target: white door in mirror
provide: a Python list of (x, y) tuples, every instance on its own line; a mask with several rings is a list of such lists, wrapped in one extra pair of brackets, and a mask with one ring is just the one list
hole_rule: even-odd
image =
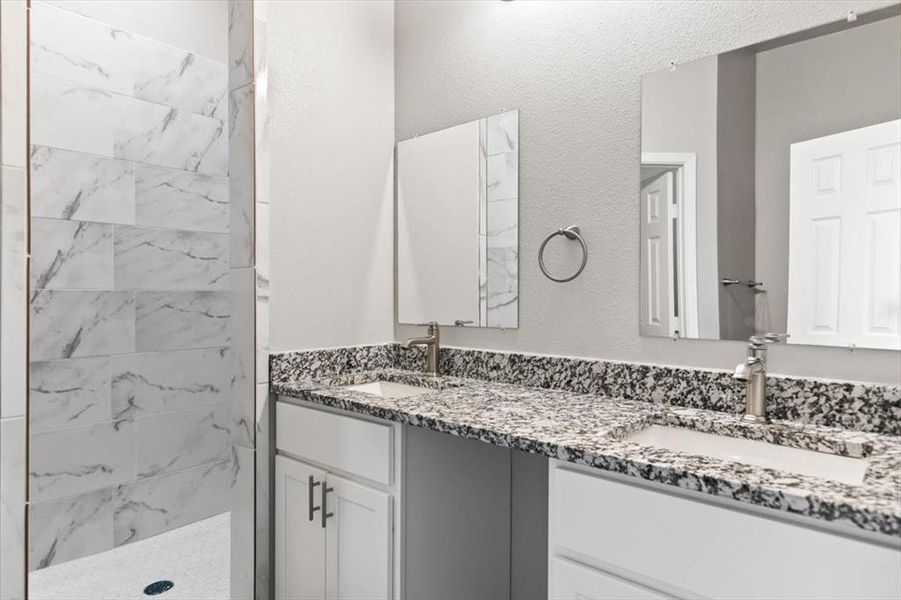
[(901, 119), (797, 143), (791, 145), (790, 248), (789, 255), (788, 331), (792, 343), (891, 349), (901, 350), (901, 187)]
[(674, 253), (672, 217), (671, 210), (674, 194), (674, 173), (667, 171), (644, 185), (641, 190), (641, 207), (640, 211), (641, 225), (641, 242), (644, 247), (641, 256), (641, 270), (645, 283), (640, 301), (641, 334), (647, 336), (663, 336), (670, 337), (678, 334), (679, 330), (676, 292), (674, 288), (673, 267), (675, 258)]

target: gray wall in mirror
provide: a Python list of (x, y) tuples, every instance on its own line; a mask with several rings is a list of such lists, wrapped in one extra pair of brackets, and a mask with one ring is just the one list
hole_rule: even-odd
[(901, 21), (897, 6), (852, 23), (838, 23), (654, 72), (642, 78), (642, 154), (640, 204), (640, 332), (644, 336), (742, 340), (758, 332), (788, 332), (789, 343), (901, 350), (901, 249), (901, 174), (898, 169), (901, 138)]
[(397, 280), (398, 322), (411, 324), (435, 321), (442, 325), (475, 327), (514, 328), (518, 326), (518, 241), (519, 111), (511, 110), (399, 142), (397, 146)]

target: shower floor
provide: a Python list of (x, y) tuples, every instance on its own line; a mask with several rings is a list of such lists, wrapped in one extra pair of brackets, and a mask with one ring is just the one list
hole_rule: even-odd
[[(112, 550), (29, 573), (29, 598), (33, 600), (85, 600), (90, 599), (121, 600), (157, 598), (161, 600), (226, 600), (229, 596), (229, 512), (144, 540), (121, 546)], [(144, 596), (143, 588), (157, 580), (170, 580), (174, 582), (174, 588), (155, 596)]]

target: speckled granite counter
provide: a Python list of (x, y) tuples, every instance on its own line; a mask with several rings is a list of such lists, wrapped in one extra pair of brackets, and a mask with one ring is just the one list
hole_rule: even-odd
[[(451, 377), (428, 378), (416, 373), (391, 369), (375, 369), (311, 380), (285, 379), (271, 383), (271, 389), (285, 401), (300, 400), (504, 446), (605, 470), (786, 512), (808, 516), (895, 537), (901, 537), (901, 441), (899, 437), (783, 421), (765, 425), (742, 424), (733, 414), (555, 389), (547, 389)], [(855, 486), (763, 468), (649, 447), (623, 441), (623, 437), (656, 423), (688, 427), (694, 430), (779, 443), (786, 446), (819, 450), (869, 460), (864, 484)], [(412, 397), (391, 399), (344, 389), (339, 386), (381, 379), (430, 387), (430, 391)]]

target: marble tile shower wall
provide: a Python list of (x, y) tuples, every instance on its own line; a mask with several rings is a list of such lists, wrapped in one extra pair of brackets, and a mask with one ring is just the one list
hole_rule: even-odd
[[(29, 569), (41, 568), (148, 537), (229, 509), (229, 492), (234, 483), (233, 438), (243, 436), (246, 418), (232, 415), (241, 386), (252, 385), (252, 376), (237, 356), (233, 314), (254, 297), (240, 270), (252, 234), (240, 211), (230, 210), (229, 147), (248, 134), (245, 97), (230, 90), (228, 65), (106, 25), (41, 1), (31, 3), (31, 142), (32, 264), (31, 273), (30, 456)], [(252, 309), (246, 327), (253, 331)]]
[(487, 198), (485, 230), (487, 277), (486, 293), (487, 327), (515, 327), (518, 323), (518, 163), (519, 152), (518, 141), (519, 111), (514, 110), (487, 117), (487, 168)]

